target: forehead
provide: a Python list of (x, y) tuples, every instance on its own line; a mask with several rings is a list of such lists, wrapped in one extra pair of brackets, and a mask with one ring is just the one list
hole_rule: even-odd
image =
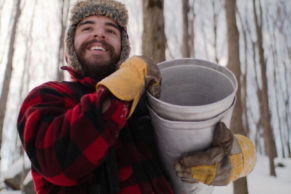
[[(108, 17), (104, 16), (91, 16), (87, 17), (81, 20), (77, 26), (78, 27), (83, 24), (85, 23), (94, 24), (103, 24), (110, 23), (116, 25), (118, 28), (118, 24), (112, 19)], [(88, 22), (89, 21), (91, 22)]]

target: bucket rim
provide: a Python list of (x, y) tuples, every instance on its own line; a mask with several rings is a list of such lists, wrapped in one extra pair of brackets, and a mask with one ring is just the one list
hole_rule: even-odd
[(187, 111), (192, 112), (194, 108), (195, 109), (202, 109), (200, 108), (207, 109), (214, 106), (212, 105), (223, 103), (224, 101), (228, 101), (229, 98), (233, 98), (237, 92), (238, 86), (237, 80), (233, 72), (228, 69), (228, 68), (212, 62), (205, 60), (193, 58), (183, 58), (179, 59), (176, 59), (164, 61), (157, 64), (160, 69), (161, 72), (163, 68), (164, 69), (171, 68), (174, 66), (169, 66), (173, 63), (181, 62), (182, 65), (193, 65), (200, 66), (204, 68), (209, 68), (213, 70), (217, 70), (218, 72), (223, 74), (229, 78), (233, 82), (230, 84), (232, 84), (234, 88), (232, 92), (229, 95), (222, 99), (218, 101), (214, 102), (208, 104), (191, 106), (187, 105), (178, 105), (163, 101), (155, 97), (148, 92), (149, 91), (146, 92), (149, 98), (154, 101), (158, 102), (161, 106), (167, 106), (173, 108), (178, 108), (183, 107), (184, 111), (187, 112)]
[(152, 113), (156, 115), (156, 117), (165, 123), (173, 125), (185, 124), (185, 123), (192, 124), (198, 123), (201, 124), (205, 123), (209, 124), (209, 122), (216, 122), (221, 121), (228, 112), (229, 111), (235, 106), (237, 98), (235, 97), (232, 103), (227, 109), (220, 113), (212, 117), (206, 119), (198, 120), (173, 120), (166, 118), (165, 118), (157, 113), (148, 103), (147, 107), (150, 113)]

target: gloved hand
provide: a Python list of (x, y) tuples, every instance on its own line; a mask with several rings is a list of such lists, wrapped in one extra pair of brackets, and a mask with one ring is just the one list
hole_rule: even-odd
[(177, 175), (183, 181), (192, 183), (201, 182), (208, 185), (214, 185), (219, 186), (226, 185), (232, 181), (244, 176), (248, 175), (253, 169), (255, 165), (256, 159), (255, 150), (254, 146), (250, 140), (246, 137), (241, 135), (233, 135), (231, 131), (226, 127), (224, 123), (219, 122), (216, 126), (212, 143), (210, 147), (206, 151), (196, 152), (190, 153), (180, 158), (176, 163), (174, 167)]
[(151, 94), (156, 97), (160, 97), (161, 74), (157, 65), (153, 63), (151, 59), (144, 56), (134, 56), (129, 58), (121, 64), (120, 68), (116, 71), (107, 77), (102, 80), (97, 84), (97, 88), (102, 85), (109, 89), (112, 94), (117, 98), (121, 100), (128, 101), (133, 101), (131, 107), (130, 114), (129, 112), (128, 118), (131, 116), (143, 92), (148, 89)]
[(147, 73), (145, 77), (145, 85), (144, 89), (148, 90), (154, 97), (158, 98), (160, 97), (161, 87), (161, 73), (158, 67), (153, 61), (153, 60), (148, 57), (144, 56), (141, 56), (141, 58), (143, 58), (147, 64)]

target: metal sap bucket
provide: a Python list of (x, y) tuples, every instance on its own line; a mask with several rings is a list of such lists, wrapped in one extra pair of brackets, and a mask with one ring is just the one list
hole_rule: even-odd
[[(231, 114), (234, 106), (232, 105), (224, 112), (217, 116), (207, 120), (199, 121), (177, 121), (167, 120), (161, 117), (154, 111), (149, 107), (150, 114), (152, 119), (153, 126), (154, 128), (160, 155), (160, 157), (171, 180), (171, 183), (174, 189), (174, 194), (209, 194), (212, 192), (212, 188), (206, 185), (202, 184), (192, 184), (183, 182), (177, 177), (173, 167), (175, 162), (181, 155), (186, 153), (205, 149), (205, 148), (209, 147), (212, 141), (214, 128), (216, 123), (220, 121), (224, 122), (228, 126), (230, 122), (231, 118)], [(235, 99), (233, 103), (235, 103)]]
[(148, 93), (148, 98), (149, 104), (155, 112), (164, 118), (175, 120), (206, 120), (215, 116), (221, 113), (230, 107), (234, 99), (237, 88), (237, 82), (235, 77), (231, 71), (224, 67), (207, 61), (195, 59), (177, 59), (179, 60), (166, 61), (159, 64), (158, 65), (161, 71), (162, 77), (161, 96), (159, 100)]
[(186, 153), (205, 149), (211, 144), (213, 136), (214, 127), (217, 122), (222, 121), (229, 127), (232, 112), (235, 102), (235, 95), (237, 88), (237, 82), (234, 75), (227, 69), (218, 65), (205, 61), (193, 59), (182, 59), (178, 60), (168, 61), (158, 64), (162, 75), (161, 98), (157, 99), (148, 93), (148, 105), (159, 149), (161, 159), (170, 178), (175, 194), (208, 194), (212, 192), (213, 188), (203, 184), (193, 184), (182, 182), (176, 175), (173, 167), (175, 162), (181, 155)]

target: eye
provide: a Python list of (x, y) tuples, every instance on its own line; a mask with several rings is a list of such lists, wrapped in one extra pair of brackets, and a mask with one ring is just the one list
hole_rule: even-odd
[(89, 31), (93, 28), (89, 27), (86, 27), (81, 30), (83, 31)]
[(116, 32), (115, 31), (111, 29), (107, 29), (107, 32), (111, 34), (116, 34)]

